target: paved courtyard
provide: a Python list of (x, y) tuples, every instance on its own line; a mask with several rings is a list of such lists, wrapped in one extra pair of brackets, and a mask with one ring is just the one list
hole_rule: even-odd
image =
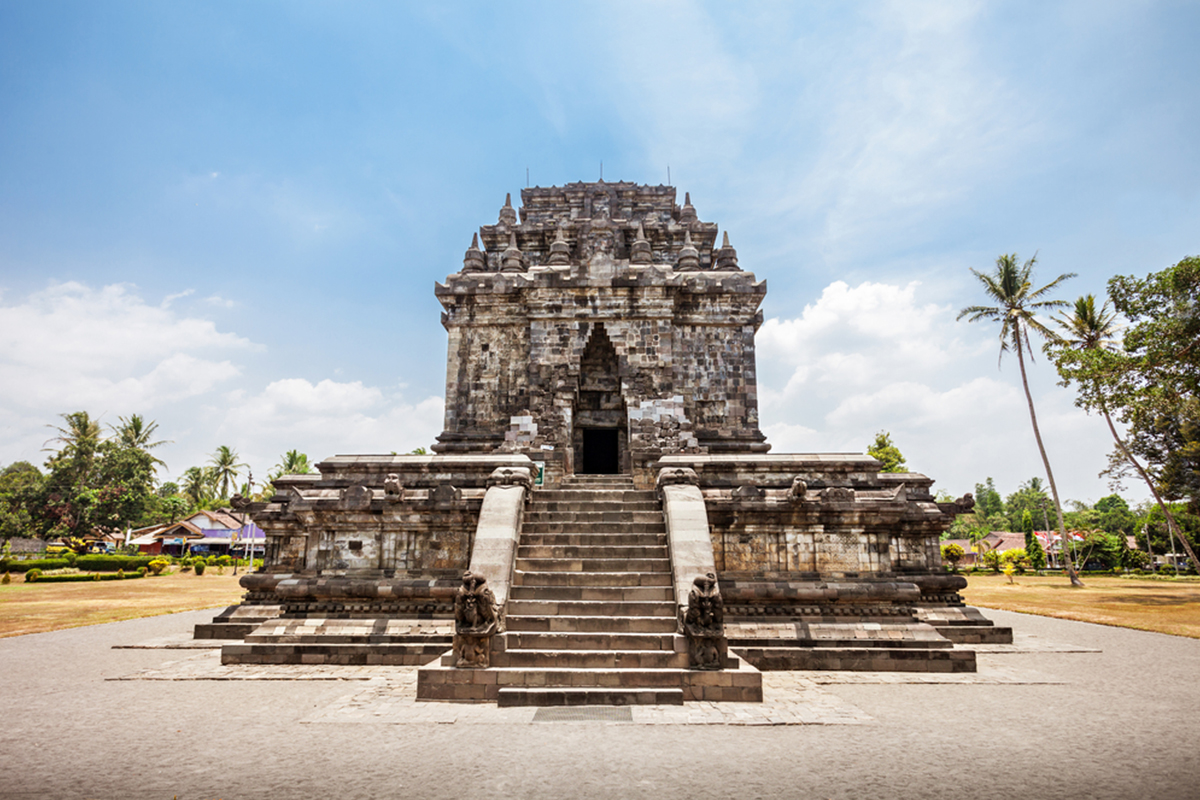
[(415, 668), (221, 667), (217, 651), (188, 640), (190, 627), (214, 612), (197, 612), (1, 640), (4, 777), (0, 778), (0, 797), (99, 798), (171, 798), (568, 797), (1057, 798), (1199, 798), (1200, 641), (1001, 612), (988, 614), (1016, 631), (1015, 645), (979, 647), (979, 672), (973, 675), (809, 672), (766, 673), (763, 704), (688, 704), (682, 707), (542, 709), (415, 702)]

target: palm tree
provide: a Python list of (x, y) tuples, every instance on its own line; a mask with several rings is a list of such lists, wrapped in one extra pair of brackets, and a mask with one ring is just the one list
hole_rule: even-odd
[[(1053, 496), (1059, 533), (1065, 546), (1067, 538), (1059, 494), (1038, 426), (1034, 404), (1028, 384), (1024, 353), (1034, 356), (1029, 338), (1032, 332), (1050, 341), (1057, 341), (1057, 335), (1035, 317), (1037, 311), (1066, 306), (1065, 301), (1046, 299), (1050, 292), (1063, 281), (1076, 275), (1066, 272), (1042, 288), (1032, 289), (1032, 274), (1036, 256), (1020, 265), (1016, 254), (1005, 254), (997, 258), (995, 272), (990, 274), (970, 269), (984, 287), (985, 294), (997, 305), (991, 306), (971, 306), (960, 310), (957, 319), (967, 318), (971, 322), (982, 320), (1001, 322), (999, 361), (1009, 349), (1016, 351), (1033, 430)], [(1064, 545), (1064, 561), (1071, 584), (1076, 587), (1083, 585)]]
[(199, 506), (210, 498), (214, 488), (215, 480), (213, 468), (209, 467), (197, 467), (193, 466), (186, 470), (182, 478), (183, 486), (182, 492), (192, 501), (193, 507)]
[(236, 479), (240, 469), (249, 465), (239, 462), (236, 451), (227, 446), (221, 445), (210, 458), (210, 462), (214, 471), (215, 484), (220, 490), (220, 496), (226, 499), (229, 495), (229, 489), (231, 485), (236, 486)]
[[(1109, 312), (1107, 300), (1097, 312), (1094, 295), (1089, 294), (1076, 299), (1072, 315), (1061, 314), (1055, 319), (1066, 334), (1061, 339), (1064, 345), (1077, 350), (1110, 351), (1115, 344), (1115, 336), (1118, 329), (1115, 312)], [(1145, 482), (1166, 519), (1169, 532), (1182, 543), (1194, 567), (1200, 572), (1200, 562), (1180, 530), (1172, 513), (1162, 499), (1153, 480), (1119, 435), (1104, 401), (1103, 395), (1097, 381), (1093, 389), (1097, 407), (1105, 420), (1119, 452)], [(1151, 542), (1147, 532), (1147, 546)]]
[(312, 470), (307, 455), (296, 450), (288, 450), (281, 458), (281, 462), (275, 466), (274, 476), (277, 477), (284, 475), (299, 474), (311, 474)]
[[(79, 449), (86, 447), (94, 448), (101, 441), (101, 430), (99, 421), (91, 419), (89, 413), (85, 411), (59, 414), (66, 423), (65, 428), (47, 424), (60, 434), (47, 441), (46, 446), (55, 441), (62, 445), (61, 449), (65, 450), (73, 447)], [(49, 451), (55, 448), (44, 448)]]
[(151, 441), (158, 427), (157, 422), (153, 421), (148, 422), (139, 414), (132, 414), (129, 418), (119, 417), (120, 425), (112, 428), (117, 439), (123, 446), (144, 452), (151, 457), (152, 464), (166, 466), (165, 462), (150, 454), (150, 450), (170, 442), (169, 440)]

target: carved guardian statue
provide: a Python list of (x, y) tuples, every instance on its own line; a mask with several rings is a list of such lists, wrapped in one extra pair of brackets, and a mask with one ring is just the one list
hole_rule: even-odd
[(715, 574), (711, 572), (695, 578), (689, 594), (687, 610), (684, 621), (684, 631), (689, 643), (689, 660), (691, 669), (723, 669), (727, 645), (724, 635), (723, 624), (723, 604)]
[(489, 666), (491, 637), (497, 630), (497, 609), (494, 595), (486, 583), (486, 577), (469, 571), (463, 574), (463, 579), (455, 598), (455, 633), (454, 642), (455, 666), (461, 668), (485, 668)]

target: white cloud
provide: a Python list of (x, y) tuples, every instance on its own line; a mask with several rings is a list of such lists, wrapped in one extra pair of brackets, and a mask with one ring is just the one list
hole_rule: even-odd
[[(955, 322), (952, 308), (920, 302), (920, 284), (863, 283), (855, 288), (835, 281), (795, 319), (767, 319), (757, 338), (762, 423), (775, 452), (864, 452), (878, 430), (889, 430), (912, 468), (938, 480), (938, 487), (960, 494), (990, 475), (1004, 491), (1013, 491), (1021, 480), (1043, 474), (1015, 364), (1007, 358), (1003, 372), (996, 372), (994, 331)], [(1072, 394), (1053, 385), (1050, 365), (1038, 361), (1033, 389), (1045, 442), (1064, 498), (1097, 499), (1108, 491), (1095, 475), (1104, 467), (1109, 444), (1104, 427), (1072, 406)]]
[(272, 382), (257, 394), (236, 396), (222, 409), (213, 436), (237, 441), (241, 454), (253, 463), (274, 464), (280, 454), (292, 449), (304, 450), (314, 461), (334, 454), (406, 452), (417, 447), (429, 447), (442, 430), (443, 402), (441, 397), (429, 397), (414, 403), (358, 381), (338, 382), (327, 379), (314, 383), (304, 379), (292, 378)]

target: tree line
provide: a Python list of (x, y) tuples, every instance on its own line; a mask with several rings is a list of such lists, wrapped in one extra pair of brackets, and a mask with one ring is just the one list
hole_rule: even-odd
[(262, 487), (252, 485), (248, 465), (242, 462), (235, 448), (220, 445), (205, 464), (185, 469), (180, 480), (159, 482), (156, 472), (167, 465), (152, 452), (169, 441), (157, 440), (158, 424), (137, 414), (119, 418), (119, 424), (104, 430), (98, 420), (84, 410), (60, 415), (63, 424), (50, 426), (56, 434), (47, 443), (44, 470), (26, 461), (15, 462), (0, 470), (0, 538), (33, 537), (49, 540), (79, 541), (96, 533), (109, 533), (176, 521), (196, 511), (226, 507), (235, 492), (259, 501), (274, 493), (269, 482), (284, 474), (306, 474), (313, 471), (306, 454), (293, 449), (282, 455)]

